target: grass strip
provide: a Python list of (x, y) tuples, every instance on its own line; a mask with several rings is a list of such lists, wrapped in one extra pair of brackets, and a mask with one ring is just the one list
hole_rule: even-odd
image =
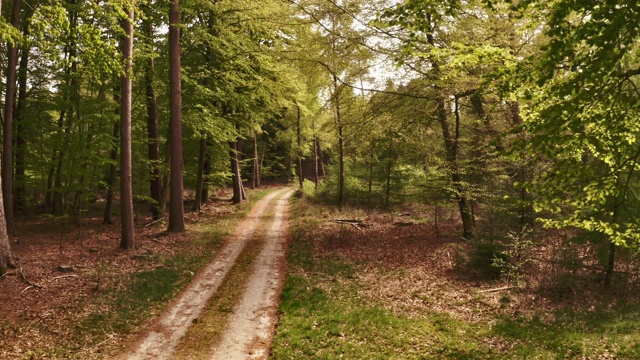
[(247, 282), (252, 272), (253, 261), (261, 251), (263, 242), (256, 237), (251, 239), (238, 257), (236, 263), (215, 295), (211, 298), (195, 324), (191, 326), (178, 346), (174, 355), (174, 359), (201, 359), (210, 357), (214, 345), (219, 342), (222, 334), (227, 325), (229, 316), (245, 291)]

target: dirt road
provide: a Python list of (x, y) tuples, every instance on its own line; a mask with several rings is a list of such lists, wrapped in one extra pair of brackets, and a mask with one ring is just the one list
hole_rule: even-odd
[[(288, 216), (288, 200), (293, 192), (289, 189), (281, 189), (268, 195), (257, 203), (244, 221), (239, 225), (234, 234), (213, 261), (203, 269), (151, 327), (149, 331), (129, 351), (122, 355), (120, 359), (169, 359), (192, 323), (199, 315), (209, 299), (213, 296), (222, 283), (241, 252), (261, 221), (270, 221), (269, 231), (260, 235), (264, 241), (264, 247), (253, 263), (252, 274), (249, 279), (243, 296), (237, 303), (228, 322), (229, 326), (224, 332), (220, 344), (212, 344), (212, 359), (247, 359), (264, 358), (268, 356), (273, 329), (276, 319), (279, 290), (284, 279), (284, 257)], [(267, 219), (264, 215), (267, 209), (274, 207), (273, 216)]]

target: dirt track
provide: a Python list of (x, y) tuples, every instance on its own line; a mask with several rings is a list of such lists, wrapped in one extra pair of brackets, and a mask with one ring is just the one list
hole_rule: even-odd
[[(260, 221), (270, 221), (269, 231), (262, 235), (264, 242), (263, 248), (253, 263), (252, 274), (249, 278), (243, 297), (239, 299), (223, 334), (220, 344), (212, 344), (212, 359), (247, 359), (264, 358), (268, 356), (273, 329), (276, 319), (279, 290), (284, 279), (284, 258), (286, 239), (288, 201), (293, 191), (288, 189), (281, 189), (270, 194), (258, 202), (248, 216), (238, 227), (230, 239), (213, 261), (209, 264), (197, 275), (189, 286), (177, 297), (160, 317), (151, 325), (150, 329), (131, 349), (121, 356), (121, 359), (170, 359), (175, 349), (191, 324), (197, 318), (209, 299), (213, 296), (222, 283), (248, 241), (253, 235)], [(272, 219), (262, 219), (267, 208), (273, 207), (276, 202)]]

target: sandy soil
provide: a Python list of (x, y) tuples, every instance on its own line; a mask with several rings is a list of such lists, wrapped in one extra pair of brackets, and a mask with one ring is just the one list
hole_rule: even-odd
[(273, 334), (277, 319), (279, 296), (286, 273), (284, 268), (288, 222), (288, 200), (293, 192), (289, 191), (284, 196), (277, 200), (274, 217), (268, 232), (264, 235), (265, 241), (264, 247), (254, 262), (253, 269), (242, 298), (237, 305), (222, 336), (222, 340), (215, 349), (212, 360), (219, 359), (237, 360), (246, 359), (263, 359), (268, 357)]
[(217, 349), (214, 359), (240, 359), (260, 357), (267, 357), (272, 330), (277, 314), (276, 310), (280, 287), (284, 274), (280, 269), (283, 267), (287, 202), (293, 191), (285, 189), (281, 189), (270, 194), (256, 204), (250, 214), (238, 227), (229, 241), (214, 260), (201, 271), (187, 288), (177, 297), (163, 314), (152, 324), (150, 328), (132, 348), (121, 356), (120, 359), (170, 359), (175, 349), (191, 324), (199, 315), (210, 297), (214, 295), (248, 241), (252, 236), (266, 209), (278, 199), (269, 233), (265, 233), (265, 247), (257, 258), (246, 290), (230, 322), (233, 326), (227, 329), (222, 337), (222, 344)]

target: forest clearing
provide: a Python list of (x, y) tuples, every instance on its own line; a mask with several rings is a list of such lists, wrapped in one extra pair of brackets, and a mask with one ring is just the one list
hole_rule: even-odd
[(559, 0), (136, 0), (0, 0), (0, 121), (2, 125), (0, 175), (0, 358), (342, 358), (640, 358), (640, 101), (640, 2), (635, 0), (587, 1)]

